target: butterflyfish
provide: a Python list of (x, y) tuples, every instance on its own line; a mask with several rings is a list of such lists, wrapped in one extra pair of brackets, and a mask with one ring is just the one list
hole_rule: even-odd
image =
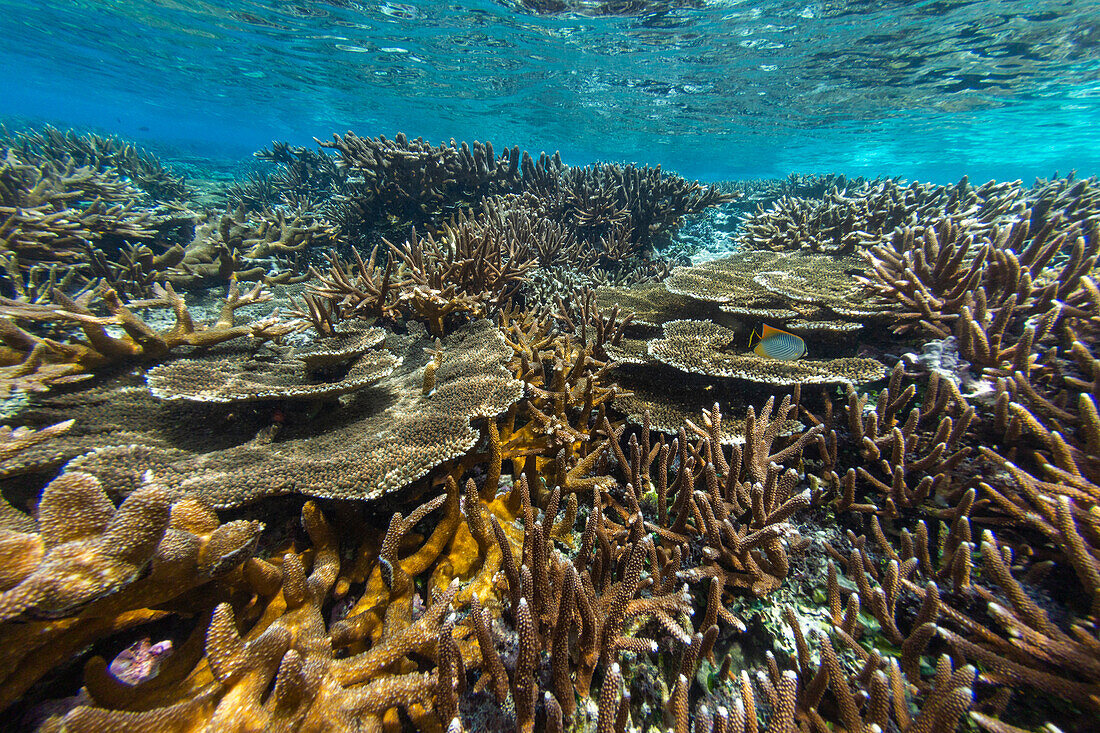
[(762, 323), (760, 335), (754, 330), (750, 339), (750, 346), (757, 355), (780, 360), (797, 360), (806, 355), (807, 351), (804, 340), (798, 336), (783, 330)]

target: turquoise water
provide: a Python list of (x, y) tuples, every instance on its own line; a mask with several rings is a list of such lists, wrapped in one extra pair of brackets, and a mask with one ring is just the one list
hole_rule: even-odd
[(662, 165), (692, 178), (719, 179), (831, 171), (937, 181), (1029, 178), (1076, 169), (1087, 175), (1100, 169), (1100, 4), (1052, 1), (830, 2), (679, 2), (546, 0), (372, 3), (331, 0), (202, 2), (21, 0), (4, 2), (0, 25), (0, 118), (90, 127), (197, 155), (241, 158), (277, 139), (303, 144), (351, 129), (364, 136), (403, 132), (431, 140), (480, 140), (531, 150), (560, 150), (567, 163), (619, 160)]

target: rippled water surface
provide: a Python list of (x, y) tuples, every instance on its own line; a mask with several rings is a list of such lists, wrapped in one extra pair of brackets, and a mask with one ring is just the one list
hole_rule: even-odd
[(350, 129), (364, 135), (405, 133), (433, 140), (477, 139), (539, 151), (559, 149), (570, 163), (602, 159), (662, 163), (692, 177), (721, 178), (830, 170), (945, 180), (969, 173), (973, 177), (1022, 178), (1075, 167), (1088, 174), (1100, 169), (1100, 3), (1030, 1), (846, 2), (563, 1), (358, 3), (341, 0), (229, 2), (19, 0), (0, 3), (1, 117), (93, 125), (138, 139), (167, 141), (195, 152), (244, 155), (278, 138), (301, 142)]

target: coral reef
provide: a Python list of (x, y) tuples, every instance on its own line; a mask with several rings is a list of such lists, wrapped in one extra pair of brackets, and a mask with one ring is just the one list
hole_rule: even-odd
[[(1093, 178), (946, 186), (812, 176), (718, 190), (636, 164), (577, 167), (510, 149), (345, 135), (315, 151), (277, 143), (256, 157), (273, 167), (228, 190), (231, 206), (202, 214), (154, 206), (175, 195), (150, 158), (112, 142), (49, 131), (9, 139), (0, 178), (9, 297), (0, 302), (4, 391), (34, 393), (0, 432), (0, 571), (1, 705), (16, 726), (46, 731), (157, 730), (524, 730), (825, 731), (1084, 730), (1100, 705), (1097, 622), (1100, 611), (1100, 394), (1097, 183)], [(691, 267), (672, 237), (687, 217), (745, 195), (771, 207), (747, 218), (729, 255)], [(807, 357), (787, 362), (753, 354), (748, 335), (766, 323), (804, 338)], [(190, 288), (228, 285), (227, 297), (208, 319)]]

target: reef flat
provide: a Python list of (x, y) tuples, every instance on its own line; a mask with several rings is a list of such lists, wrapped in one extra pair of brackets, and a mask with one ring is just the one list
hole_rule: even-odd
[[(703, 185), (655, 167), (602, 163), (579, 167), (512, 148), (344, 134), (311, 150), (275, 142), (247, 176), (224, 184), (192, 176), (120, 139), (45, 128), (5, 131), (0, 141), (0, 383), (5, 427), (0, 428), (0, 707), (18, 729), (49, 731), (654, 730), (693, 732), (1088, 730), (1100, 707), (1100, 180), (1077, 178), (947, 185), (826, 175)], [(749, 338), (765, 325), (804, 346), (802, 358), (774, 358)]]

